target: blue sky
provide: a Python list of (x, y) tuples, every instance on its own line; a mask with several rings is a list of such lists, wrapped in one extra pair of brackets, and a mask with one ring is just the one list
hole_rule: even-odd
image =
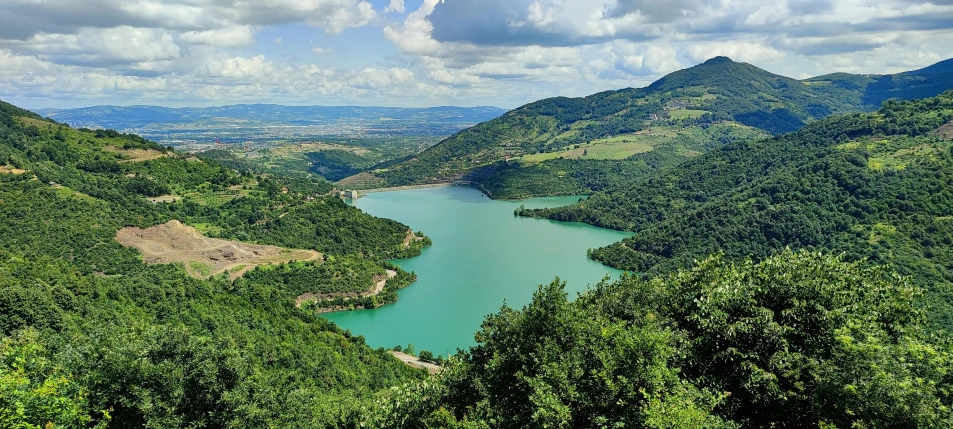
[(782, 0), (774, 1), (720, 0), (319, 0), (0, 0), (0, 98), (28, 108), (147, 104), (171, 106), (201, 106), (240, 103), (419, 106), (452, 105), (492, 105), (510, 108), (548, 96), (581, 96), (609, 89), (643, 86), (668, 73), (722, 54), (778, 73), (799, 78), (840, 71), (859, 73), (889, 73), (920, 68), (953, 56), (953, 1)]

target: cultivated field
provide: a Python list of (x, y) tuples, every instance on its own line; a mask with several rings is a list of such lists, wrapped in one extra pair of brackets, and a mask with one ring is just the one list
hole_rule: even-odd
[(705, 114), (710, 112), (704, 110), (684, 109), (677, 110), (673, 110), (667, 111), (672, 118), (676, 118), (680, 119), (685, 118), (699, 118)]
[(336, 187), (343, 189), (368, 189), (380, 187), (384, 182), (381, 178), (377, 177), (370, 173), (364, 172), (348, 177), (341, 180), (336, 183)]

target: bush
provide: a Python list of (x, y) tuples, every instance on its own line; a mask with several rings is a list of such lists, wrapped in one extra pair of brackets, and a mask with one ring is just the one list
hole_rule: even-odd
[(421, 361), (428, 362), (434, 362), (435, 360), (433, 353), (427, 350), (421, 350), (419, 354), (419, 358)]

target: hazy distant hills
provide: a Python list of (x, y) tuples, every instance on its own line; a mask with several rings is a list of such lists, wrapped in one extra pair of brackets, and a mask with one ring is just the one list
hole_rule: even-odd
[[(918, 70), (892, 75), (857, 75), (841, 73), (800, 80), (774, 74), (749, 64), (737, 62), (725, 57), (716, 57), (696, 66), (672, 73), (645, 88), (608, 91), (581, 98), (558, 97), (537, 101), (458, 133), (411, 159), (376, 173), (389, 183), (399, 185), (456, 177), (490, 167), (496, 177), (484, 184), (505, 187), (526, 171), (513, 171), (513, 161), (544, 159), (542, 163), (529, 163), (539, 177), (553, 183), (552, 192), (576, 192), (596, 189), (591, 180), (574, 173), (573, 167), (593, 154), (591, 143), (607, 142), (620, 146), (620, 142), (605, 139), (614, 136), (631, 136), (631, 144), (640, 144), (638, 133), (675, 136), (659, 143), (659, 139), (645, 143), (651, 146), (646, 151), (615, 151), (611, 154), (634, 152), (629, 159), (646, 158), (644, 152), (657, 152), (666, 145), (681, 144), (664, 156), (646, 162), (671, 164), (680, 161), (673, 153), (692, 155), (754, 132), (776, 134), (794, 131), (813, 121), (840, 113), (872, 111), (889, 98), (910, 99), (934, 96), (953, 87), (953, 59)], [(720, 140), (709, 135), (685, 143), (687, 137), (678, 134), (685, 129), (696, 126), (707, 130), (710, 125), (723, 126)], [(526, 192), (506, 195), (525, 196), (550, 192), (528, 186)], [(586, 167), (588, 177), (601, 168), (594, 158)], [(570, 151), (585, 146), (582, 157)], [(547, 163), (559, 166), (539, 172)], [(575, 181), (569, 186), (561, 186), (557, 182)], [(507, 170), (504, 178), (500, 176), (499, 169)], [(619, 168), (616, 161), (609, 168)], [(597, 174), (599, 181), (606, 178)]]
[(37, 109), (37, 113), (75, 127), (106, 128), (121, 130), (140, 129), (158, 124), (173, 125), (193, 124), (208, 127), (233, 125), (248, 126), (289, 125), (325, 125), (343, 123), (351, 125), (364, 125), (404, 123), (430, 123), (447, 125), (458, 124), (475, 124), (495, 118), (504, 113), (505, 109), (494, 107), (454, 107), (450, 106), (426, 108), (364, 107), (358, 106), (288, 106), (268, 104), (249, 104), (202, 108), (170, 108), (154, 106), (99, 106), (71, 109)]

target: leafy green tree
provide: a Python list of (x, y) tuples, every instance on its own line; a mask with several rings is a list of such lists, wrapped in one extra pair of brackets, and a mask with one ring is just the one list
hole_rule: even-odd
[(53, 427), (80, 428), (92, 426), (102, 428), (109, 422), (110, 414), (103, 410), (95, 420), (90, 415), (90, 405), (87, 397), (88, 393), (72, 376), (49, 359), (47, 350), (39, 341), (39, 331), (27, 329), (8, 337), (0, 339), (0, 426), (13, 429), (36, 429)]
[(418, 357), (421, 361), (430, 362), (434, 362), (435, 360), (433, 353), (427, 350), (421, 350)]
[(381, 399), (380, 414), (372, 413), (368, 419), (387, 419), (405, 427), (427, 427), (437, 417), (447, 425), (480, 424), (505, 428), (513, 427), (788, 428), (802, 427), (923, 428), (950, 427), (952, 420), (953, 357), (950, 339), (923, 332), (924, 311), (916, 305), (922, 291), (886, 268), (815, 253), (787, 251), (760, 262), (729, 262), (719, 255), (700, 262), (694, 268), (650, 279), (626, 276), (615, 282), (604, 282), (570, 302), (560, 281), (539, 288), (530, 304), (519, 310), (506, 307), (487, 317), (476, 337), (479, 344), (449, 363), (435, 378), (397, 388)]
[(690, 270), (647, 281), (631, 278), (600, 287), (591, 295), (581, 298), (584, 306), (591, 305), (614, 318), (632, 322), (645, 317), (658, 318), (681, 338), (680, 350), (684, 357), (676, 361), (684, 377), (701, 387), (728, 394), (717, 414), (748, 427), (797, 427), (831, 424), (837, 427), (944, 427), (953, 424), (952, 399), (948, 392), (953, 361), (948, 340), (923, 333), (924, 312), (916, 305), (922, 291), (884, 267), (871, 267), (862, 262), (848, 263), (837, 257), (787, 251), (762, 262), (731, 263), (718, 256), (707, 259)]

